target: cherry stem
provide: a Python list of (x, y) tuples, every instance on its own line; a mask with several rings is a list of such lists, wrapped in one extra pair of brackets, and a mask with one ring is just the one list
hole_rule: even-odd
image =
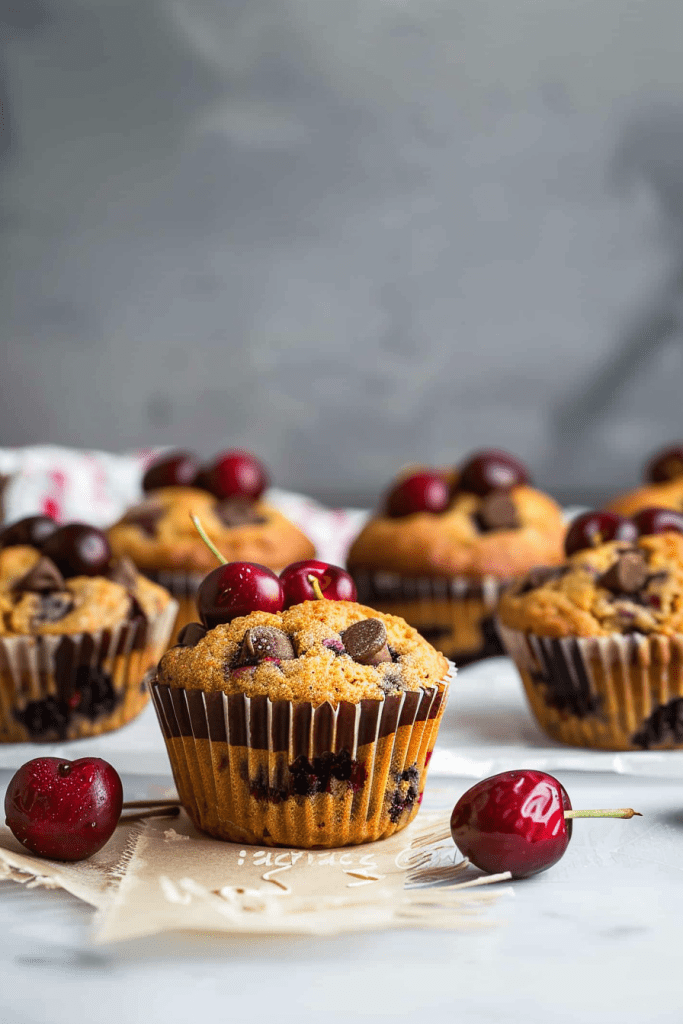
[(578, 810), (568, 810), (564, 811), (564, 819), (585, 818), (612, 818), (629, 819), (635, 816), (642, 816), (642, 814), (630, 808), (620, 808), (616, 809), (600, 809)]
[(205, 544), (222, 565), (228, 564), (227, 559), (223, 556), (210, 539), (206, 533), (197, 515), (190, 513), (190, 518), (201, 538)]
[(154, 807), (159, 807), (180, 806), (180, 800), (170, 799), (142, 800), (127, 801), (122, 804), (123, 809), (145, 808)]
[(175, 817), (179, 815), (180, 811), (180, 806), (176, 805), (158, 807), (158, 808), (146, 811), (141, 811), (131, 814), (122, 814), (118, 821), (126, 823), (153, 817)]
[(314, 576), (309, 574), (307, 578), (312, 587), (317, 600), (324, 600), (324, 597), (318, 578)]

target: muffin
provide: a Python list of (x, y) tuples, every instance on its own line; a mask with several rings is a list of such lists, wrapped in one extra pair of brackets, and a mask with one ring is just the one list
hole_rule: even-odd
[(645, 467), (643, 485), (616, 498), (606, 506), (608, 510), (627, 516), (631, 516), (649, 508), (666, 508), (678, 511), (683, 510), (683, 444), (669, 446), (654, 454)]
[(315, 546), (299, 529), (279, 512), (259, 498), (268, 481), (260, 463), (245, 453), (233, 452), (218, 457), (211, 466), (200, 467), (191, 455), (177, 452), (166, 456), (151, 466), (142, 480), (146, 498), (128, 511), (107, 533), (112, 550), (117, 557), (128, 556), (147, 577), (169, 590), (179, 605), (175, 633), (197, 617), (195, 599), (197, 590), (206, 573), (216, 566), (216, 559), (199, 537), (190, 516), (197, 515), (209, 536), (228, 561), (236, 560), (257, 562), (277, 571), (292, 562), (312, 557)]
[(630, 541), (616, 538), (573, 552), (563, 566), (534, 571), (502, 596), (499, 609), (499, 628), (506, 649), (518, 666), (532, 711), (542, 728), (554, 739), (578, 746), (615, 750), (683, 748), (683, 534), (670, 529), (660, 533), (637, 536)]
[(562, 562), (564, 528), (561, 510), (551, 498), (529, 486), (528, 472), (517, 460), (503, 452), (489, 451), (476, 454), (458, 471), (420, 470), (401, 477), (385, 500), (382, 511), (369, 521), (351, 547), (347, 563), (357, 585), (359, 600), (388, 613), (402, 616), (436, 647), (459, 664), (503, 652), (492, 619), (502, 588), (535, 566)]
[(150, 685), (180, 799), (196, 827), (220, 839), (249, 844), (311, 848), (352, 845), (384, 838), (405, 827), (417, 813), (426, 779), (427, 767), (445, 706), (448, 684), (448, 661), (402, 620), (352, 602), (325, 600), (305, 601), (279, 613), (255, 611), (208, 630), (195, 622), (180, 634), (179, 645), (166, 652)]
[(120, 727), (135, 717), (149, 700), (143, 677), (167, 646), (177, 607), (165, 590), (139, 575), (130, 561), (113, 559), (105, 537), (99, 530), (77, 523), (60, 528), (46, 517), (36, 515), (12, 525), (0, 534), (0, 742), (59, 741), (92, 736)]

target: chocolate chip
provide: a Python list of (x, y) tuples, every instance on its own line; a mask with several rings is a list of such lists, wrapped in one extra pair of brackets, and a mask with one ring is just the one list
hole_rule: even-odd
[(291, 641), (287, 634), (278, 628), (267, 626), (256, 626), (247, 630), (244, 636), (236, 664), (241, 665), (256, 664), (265, 660), (290, 660), (295, 658), (295, 652)]
[(618, 559), (598, 580), (598, 584), (616, 594), (634, 594), (643, 587), (649, 575), (647, 563), (640, 551), (630, 551), (621, 555)]
[(185, 625), (178, 634), (176, 644), (179, 646), (192, 648), (196, 646), (199, 642), (207, 634), (207, 629), (202, 625), (196, 622), (192, 622)]
[(164, 506), (158, 502), (152, 499), (148, 499), (134, 506), (126, 512), (121, 521), (122, 524), (137, 526), (145, 534), (150, 537), (155, 537), (157, 525), (160, 519), (164, 516), (165, 510)]
[(130, 591), (134, 590), (137, 584), (138, 574), (135, 566), (132, 560), (127, 556), (122, 557), (112, 561), (109, 568), (106, 573), (106, 578)]
[(255, 511), (253, 502), (243, 498), (231, 498), (218, 502), (214, 507), (214, 512), (218, 519), (227, 527), (232, 528), (247, 525), (254, 525), (266, 523), (266, 519)]
[(340, 634), (347, 653), (358, 663), (368, 665), (377, 665), (383, 662), (391, 661), (391, 655), (388, 649), (386, 628), (381, 620), (373, 618), (369, 618), (353, 624)]
[(565, 575), (568, 570), (567, 567), (561, 566), (553, 567), (539, 566), (530, 570), (518, 586), (517, 594), (521, 595), (543, 586), (548, 583)]
[(13, 590), (17, 593), (25, 592), (46, 593), (65, 590), (65, 581), (57, 566), (49, 558), (42, 556), (28, 572), (14, 583)]
[(33, 628), (49, 623), (57, 622), (64, 618), (74, 607), (73, 597), (68, 593), (45, 593), (39, 595), (38, 605), (30, 620)]
[(475, 520), (480, 530), (484, 532), (516, 528), (520, 525), (516, 507), (508, 492), (503, 490), (494, 490), (483, 498), (479, 509), (475, 515)]

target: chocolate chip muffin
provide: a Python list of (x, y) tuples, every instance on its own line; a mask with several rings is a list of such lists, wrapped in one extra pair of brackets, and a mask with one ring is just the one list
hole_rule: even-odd
[(417, 813), (447, 693), (448, 662), (402, 620), (352, 602), (321, 600), (304, 602), (277, 614), (256, 611), (208, 631), (196, 622), (183, 630), (178, 645), (164, 654), (151, 687), (180, 798), (196, 826), (216, 837), (241, 843), (329, 848), (385, 838), (408, 824)]
[(616, 540), (574, 553), (563, 566), (535, 571), (502, 596), (499, 611), (501, 636), (520, 672), (531, 707), (540, 725), (555, 739), (574, 745), (615, 750), (683, 748), (683, 534), (670, 531), (638, 538), (631, 543)]
[(608, 510), (627, 516), (631, 516), (645, 509), (652, 508), (666, 508), (677, 511), (683, 511), (683, 443), (668, 446), (653, 455), (645, 466), (643, 485), (616, 498), (607, 506)]
[[(42, 548), (16, 542), (16, 524), (0, 534), (0, 742), (58, 741), (96, 735), (120, 727), (138, 714), (149, 700), (142, 678), (166, 647), (175, 616), (175, 604), (167, 592), (139, 574), (127, 559), (112, 559), (103, 533), (87, 526), (54, 528)], [(58, 560), (58, 565), (46, 552), (50, 549)], [(93, 555), (94, 563), (88, 564), (89, 553)]]
[(468, 460), (459, 471), (419, 470), (401, 478), (389, 494), (380, 513), (369, 521), (352, 546), (347, 560), (358, 589), (359, 600), (404, 618), (446, 655), (461, 665), (482, 657), (503, 653), (492, 619), (502, 587), (537, 565), (561, 563), (564, 528), (561, 510), (551, 498), (529, 486), (527, 471), (517, 460), (503, 452), (481, 452)]

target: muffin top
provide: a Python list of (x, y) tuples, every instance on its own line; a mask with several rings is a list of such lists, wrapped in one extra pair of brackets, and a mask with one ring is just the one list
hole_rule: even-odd
[(0, 549), (0, 636), (22, 635), (71, 634), (110, 628), (135, 617), (155, 618), (170, 601), (167, 591), (141, 576), (129, 560), (113, 560), (105, 575), (81, 575), (64, 578), (54, 562), (35, 548), (27, 545), (15, 545)]
[(499, 608), (500, 619), (506, 627), (543, 636), (558, 637), (576, 636), (585, 637), (635, 633), (670, 635), (683, 632), (683, 535), (674, 531), (642, 536), (632, 543), (613, 541), (575, 552), (562, 566), (534, 570), (502, 596)]
[(270, 699), (309, 702), (316, 706), (328, 701), (335, 707), (341, 701), (356, 703), (364, 699), (382, 700), (386, 695), (437, 684), (449, 669), (446, 659), (401, 618), (380, 613), (354, 602), (323, 600), (305, 601), (277, 614), (254, 612), (208, 631), (198, 624), (187, 627), (180, 635), (181, 644), (167, 651), (159, 664), (158, 682), (188, 689), (252, 696), (267, 695)]
[(278, 511), (261, 501), (240, 496), (220, 499), (206, 490), (193, 487), (169, 486), (152, 490), (141, 503), (131, 508), (107, 533), (114, 555), (128, 555), (140, 569), (190, 572), (204, 575), (215, 566), (215, 558), (199, 537), (190, 517), (193, 513), (199, 517), (206, 532), (228, 561), (247, 561), (259, 563), (279, 572), (287, 564), (314, 556), (314, 546), (304, 534)]

